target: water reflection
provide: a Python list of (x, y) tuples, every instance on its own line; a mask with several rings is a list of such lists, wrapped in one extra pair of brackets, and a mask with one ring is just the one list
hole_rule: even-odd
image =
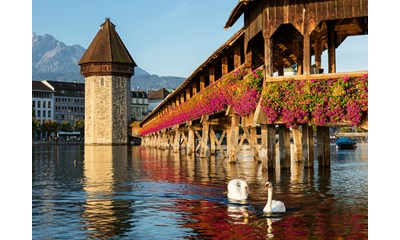
[(267, 239), (270, 239), (274, 237), (272, 225), (272, 220), (271, 218), (267, 218), (267, 223), (268, 227), (267, 232), (268, 232), (266, 236)]
[(110, 238), (114, 236), (119, 236), (128, 231), (132, 227), (130, 221), (132, 210), (132, 201), (117, 198), (119, 192), (130, 191), (129, 187), (120, 188), (121, 186), (116, 187), (116, 183), (128, 179), (126, 174), (128, 153), (126, 146), (85, 146), (84, 171), (84, 180), (83, 189), (86, 195), (86, 202), (83, 204), (84, 210), (81, 217), (85, 220), (85, 229), (89, 231), (88, 235), (92, 238)]
[(228, 221), (234, 224), (248, 224), (249, 222), (249, 214), (248, 207), (246, 206), (242, 206), (234, 204), (228, 204), (227, 212), (229, 217), (232, 220)]
[[(330, 169), (307, 168), (300, 163), (293, 163), (290, 170), (262, 171), (261, 165), (246, 157), (241, 157), (237, 164), (228, 164), (226, 160), (217, 155), (206, 158), (141, 147), (113, 146), (97, 146), (75, 147), (69, 146), (35, 147), (33, 152), (32, 175), (32, 213), (33, 237), (39, 239), (178, 239), (313, 239), (365, 239), (368, 234), (368, 196), (366, 152), (360, 144), (356, 151), (348, 152), (338, 152), (332, 155)], [(233, 202), (226, 199), (227, 183), (234, 178), (240, 178), (247, 181), (250, 191), (249, 198), (243, 202)], [(267, 192), (264, 185), (267, 180), (274, 184), (274, 199), (284, 202), (287, 210), (285, 213), (268, 215), (262, 211), (267, 201)]]

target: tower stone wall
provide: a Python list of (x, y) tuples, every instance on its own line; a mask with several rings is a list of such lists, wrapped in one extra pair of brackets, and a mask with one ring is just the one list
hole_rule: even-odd
[(130, 109), (129, 105), (130, 101), (130, 78), (122, 76), (115, 76), (106, 75), (102, 76), (90, 76), (85, 79), (85, 144), (102, 144), (111, 145), (126, 144), (128, 141), (128, 126), (130, 119)]

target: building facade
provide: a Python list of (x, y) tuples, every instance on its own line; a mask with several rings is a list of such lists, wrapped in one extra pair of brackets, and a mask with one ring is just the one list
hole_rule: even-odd
[(54, 90), (54, 115), (53, 119), (57, 121), (59, 124), (63, 122), (68, 122), (72, 125), (79, 120), (84, 120), (85, 106), (85, 90), (84, 83), (54, 81), (44, 80), (43, 83), (48, 86)]
[(45, 84), (41, 81), (32, 81), (32, 116), (40, 121), (42, 124), (44, 120), (53, 120), (54, 118), (55, 92), (52, 88)]
[(141, 121), (148, 115), (149, 109), (149, 100), (146, 92), (140, 91), (131, 91), (131, 117), (132, 121)]
[(174, 89), (170, 89), (162, 88), (155, 91), (153, 91), (148, 93), (148, 100), (149, 104), (148, 108), (149, 114), (154, 109), (170, 94), (174, 91)]

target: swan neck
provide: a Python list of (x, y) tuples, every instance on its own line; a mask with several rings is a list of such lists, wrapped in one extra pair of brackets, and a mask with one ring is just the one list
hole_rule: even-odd
[(268, 188), (268, 192), (267, 207), (269, 212), (272, 212), (272, 199), (273, 191), (272, 187), (270, 188)]

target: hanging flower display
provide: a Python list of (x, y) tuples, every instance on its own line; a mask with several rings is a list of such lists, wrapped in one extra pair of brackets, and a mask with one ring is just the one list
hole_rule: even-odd
[(238, 68), (237, 70), (214, 82), (185, 102), (168, 110), (164, 114), (156, 116), (144, 125), (141, 131), (142, 135), (156, 132), (174, 125), (197, 119), (206, 114), (213, 114), (224, 110), (230, 105), (238, 116), (245, 116), (254, 111), (260, 101), (262, 110), (266, 115), (269, 125), (279, 121), (290, 127), (308, 122), (312, 122), (318, 126), (322, 126), (327, 123), (349, 122), (354, 126), (360, 124), (363, 116), (368, 110), (368, 74), (358, 77), (351, 77), (343, 76), (337, 79), (319, 80), (291, 80), (279, 82), (268, 82), (262, 90), (263, 77), (262, 70), (247, 72), (242, 68)]
[(320, 80), (292, 80), (280, 82), (271, 82), (267, 83), (261, 94), (261, 102), (262, 110), (266, 115), (269, 123), (271, 124), (278, 121), (283, 122), (288, 127), (312, 121), (319, 127), (327, 123), (349, 122), (354, 126), (360, 124), (363, 114), (368, 111), (368, 74), (362, 76), (350, 78), (346, 75), (336, 79)]
[(215, 82), (211, 84), (191, 98), (183, 103), (171, 109), (164, 114), (154, 118), (144, 125), (140, 133), (144, 135), (178, 124), (197, 119), (206, 114), (212, 114), (226, 109), (229, 104), (239, 116), (244, 116), (255, 110), (260, 97), (262, 78), (262, 70), (254, 71), (250, 73), (246, 72), (243, 67), (238, 69)]

